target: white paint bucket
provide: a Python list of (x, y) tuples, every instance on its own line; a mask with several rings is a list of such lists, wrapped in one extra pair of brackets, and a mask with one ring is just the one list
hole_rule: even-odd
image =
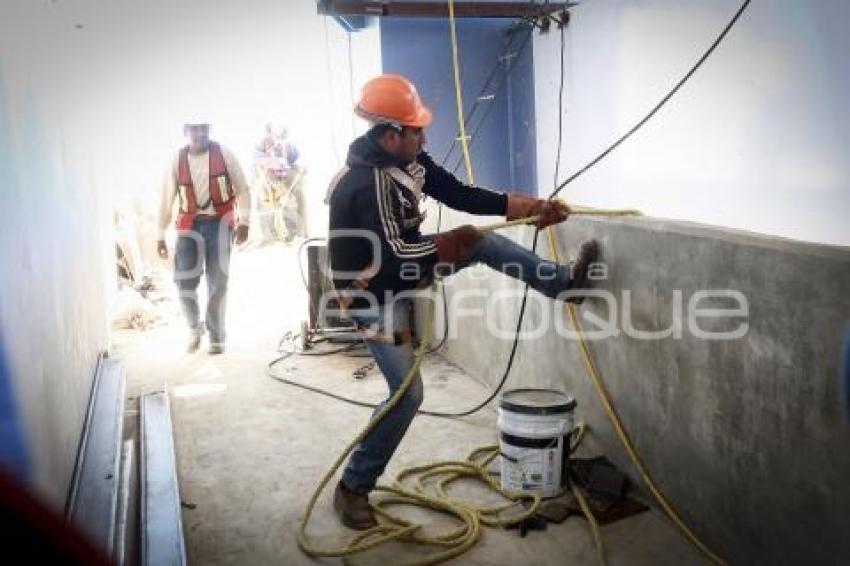
[(562, 493), (566, 482), (566, 463), (569, 450), (569, 435), (573, 429), (575, 400), (567, 394), (555, 390), (543, 389), (517, 389), (504, 392), (500, 400), (498, 426), (500, 431), (501, 483), (503, 489), (515, 491), (534, 491), (545, 497), (553, 497)]

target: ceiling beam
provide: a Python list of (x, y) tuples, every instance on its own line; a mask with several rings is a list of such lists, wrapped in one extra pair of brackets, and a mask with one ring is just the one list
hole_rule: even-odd
[[(320, 15), (341, 16), (373, 16), (412, 17), (448, 17), (448, 2), (411, 2), (393, 1), (319, 0), (317, 4), (317, 10)], [(466, 2), (454, 2), (454, 17), (505, 18), (534, 18), (551, 15), (577, 5), (575, 2), (549, 2), (545, 4), (539, 4), (527, 2)]]

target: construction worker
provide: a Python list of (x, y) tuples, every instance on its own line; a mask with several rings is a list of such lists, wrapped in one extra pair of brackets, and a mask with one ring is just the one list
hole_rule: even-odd
[(268, 123), (263, 137), (255, 146), (254, 161), (256, 209), (260, 212), (263, 235), (276, 237), (288, 242), (294, 238), (307, 236), (306, 221), (306, 210), (303, 186), (304, 169), (297, 164), (300, 154), (297, 148), (290, 140), (288, 130), (284, 126)]
[(206, 274), (208, 292), (205, 325), (209, 333), (209, 355), (222, 354), (225, 343), (225, 308), (231, 248), (231, 242), (241, 245), (247, 240), (249, 228), (250, 192), (243, 171), (232, 152), (209, 138), (210, 125), (207, 119), (194, 119), (184, 124), (184, 133), (188, 142), (177, 154), (163, 184), (159, 221), (158, 255), (167, 260), (169, 253), (165, 238), (165, 232), (172, 219), (172, 209), (176, 198), (180, 203), (175, 225), (178, 233), (175, 254), (175, 282), (179, 288), (180, 301), (190, 332), (187, 351), (191, 353), (199, 349), (204, 327), (200, 319), (197, 291), (202, 272)]
[[(438, 269), (441, 275), (480, 262), (523, 281), (552, 299), (586, 285), (588, 267), (595, 259), (598, 249), (594, 241), (583, 242), (573, 267), (547, 261), (497, 233), (484, 234), (469, 224), (439, 234), (422, 235), (419, 228), (423, 218), (418, 201), (425, 194), (452, 208), (472, 214), (506, 216), (509, 220), (539, 215), (537, 226), (544, 227), (566, 220), (570, 211), (564, 203), (517, 194), (507, 194), (465, 185), (436, 163), (423, 150), (425, 129), (432, 120), (432, 112), (422, 103), (413, 84), (402, 76), (386, 74), (366, 82), (354, 112), (372, 124), (370, 131), (350, 144), (346, 165), (329, 186), (329, 259), (339, 302), (357, 325), (388, 384), (390, 398), (397, 391), (414, 362), (409, 315), (411, 296), (403, 292), (428, 285)], [(420, 406), (423, 396), (421, 376), (416, 375), (409, 389), (394, 408), (354, 450), (334, 494), (333, 507), (345, 526), (365, 530), (377, 524), (367, 499)]]

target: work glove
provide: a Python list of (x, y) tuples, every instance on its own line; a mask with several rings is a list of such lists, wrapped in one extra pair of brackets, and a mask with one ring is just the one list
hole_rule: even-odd
[(472, 253), (474, 247), (483, 235), (478, 229), (471, 225), (464, 225), (449, 231), (436, 234), (433, 239), (438, 251), (438, 262), (443, 263), (455, 263), (469, 257)]
[(539, 216), (538, 220), (534, 224), (540, 228), (544, 228), (548, 226), (562, 222), (568, 218), (570, 211), (569, 207), (561, 201), (554, 199), (550, 200), (531, 197), (516, 193), (510, 193), (507, 198), (507, 207), (506, 214), (507, 220), (512, 220), (534, 216)]
[(244, 224), (239, 224), (235, 229), (233, 235), (233, 239), (234, 243), (238, 246), (243, 244), (247, 241), (249, 233), (249, 226)]

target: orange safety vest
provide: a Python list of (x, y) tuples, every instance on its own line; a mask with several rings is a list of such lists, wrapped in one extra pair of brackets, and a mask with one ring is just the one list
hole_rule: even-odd
[(209, 157), (209, 186), (210, 200), (199, 207), (189, 169), (188, 156), (189, 146), (184, 147), (180, 151), (178, 161), (177, 188), (180, 204), (180, 209), (176, 222), (176, 229), (181, 230), (191, 230), (195, 218), (199, 209), (204, 209), (212, 202), (217, 217), (225, 219), (231, 227), (236, 223), (233, 211), (235, 200), (235, 195), (220, 147), (216, 142), (210, 142), (208, 153)]

